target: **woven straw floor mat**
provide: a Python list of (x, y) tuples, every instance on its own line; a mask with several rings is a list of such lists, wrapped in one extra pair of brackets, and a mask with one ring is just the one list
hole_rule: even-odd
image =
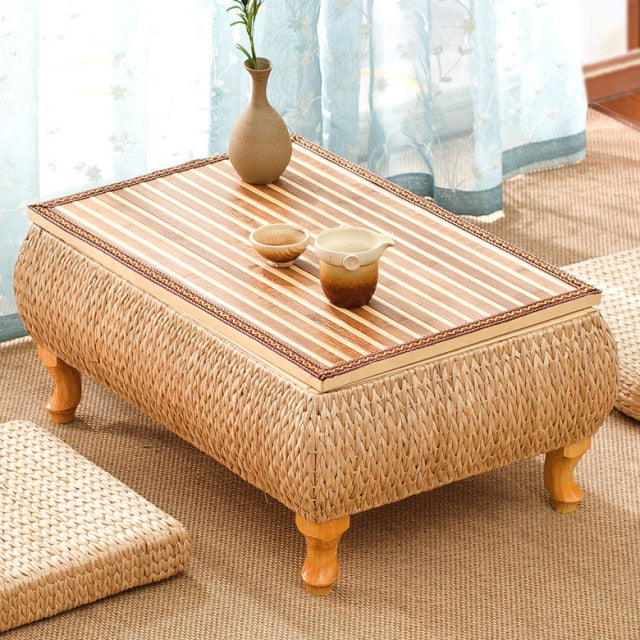
[(601, 312), (611, 329), (617, 344), (619, 361), (619, 390), (615, 405), (620, 411), (640, 421), (640, 281), (638, 277), (638, 269), (640, 262), (640, 247), (581, 262), (565, 267), (571, 273), (601, 288), (603, 292)]
[[(538, 457), (354, 516), (339, 549), (343, 571), (332, 594), (324, 599), (306, 595), (298, 577), (305, 543), (295, 529), (291, 512), (92, 382), (86, 381), (77, 421), (66, 426), (51, 426), (42, 405), (52, 387), (28, 339), (0, 345), (0, 421), (21, 418), (45, 425), (79, 451), (185, 525), (194, 542), (188, 570), (169, 580), (132, 590), (5, 633), (1, 640), (200, 640), (204, 638), (315, 640), (538, 640), (637, 640), (640, 636), (640, 425), (614, 410), (593, 440), (593, 445), (575, 472), (587, 495), (576, 513), (561, 517), (550, 508), (542, 484), (542, 460)], [(589, 158), (580, 165), (556, 170), (568, 179), (541, 172), (506, 184), (507, 218), (488, 228), (560, 265), (640, 246), (639, 187), (640, 133), (598, 113), (589, 115)], [(552, 198), (545, 191), (560, 186), (563, 192)]]
[(134, 587), (165, 579), (181, 571), (187, 564), (191, 546), (187, 532), (182, 525), (77, 452), (46, 429), (29, 422), (16, 420), (0, 424), (0, 450), (3, 456), (0, 471), (0, 558), (0, 632)]

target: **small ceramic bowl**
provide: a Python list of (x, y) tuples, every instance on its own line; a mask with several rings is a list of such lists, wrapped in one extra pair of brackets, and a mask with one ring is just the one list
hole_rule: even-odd
[(285, 223), (265, 224), (251, 232), (249, 239), (252, 246), (270, 265), (277, 267), (289, 267), (304, 252), (310, 241), (310, 235), (308, 231), (296, 225)]

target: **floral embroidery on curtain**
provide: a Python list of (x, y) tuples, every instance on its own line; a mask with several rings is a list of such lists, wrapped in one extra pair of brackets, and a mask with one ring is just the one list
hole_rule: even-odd
[[(489, 2), (466, 0), (269, 0), (264, 6), (264, 20), (258, 42), (263, 55), (272, 59), (271, 97), (290, 129), (418, 194), (432, 198), (453, 213), (484, 216), (502, 211), (502, 179), (523, 172), (581, 160), (585, 151), (586, 101), (581, 68), (577, 0), (496, 0)], [(212, 147), (222, 149), (231, 123), (228, 114), (235, 112), (245, 79), (237, 77), (232, 35), (227, 32), (214, 55), (213, 76), (216, 88), (212, 96)]]
[(92, 188), (209, 154), (210, 71), (212, 50), (212, 0), (183, 0), (179, 3), (163, 3), (152, 0), (112, 0), (108, 2), (65, 0), (23, 0), (3, 3), (0, 9), (0, 276), (0, 341), (25, 334), (13, 300), (12, 275), (17, 253), (28, 228), (26, 204)]

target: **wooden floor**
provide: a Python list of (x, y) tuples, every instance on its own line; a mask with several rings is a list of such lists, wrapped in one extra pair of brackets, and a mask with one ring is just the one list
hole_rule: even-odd
[(609, 98), (605, 98), (591, 104), (592, 107), (634, 127), (640, 128), (640, 88), (638, 88), (623, 94)]

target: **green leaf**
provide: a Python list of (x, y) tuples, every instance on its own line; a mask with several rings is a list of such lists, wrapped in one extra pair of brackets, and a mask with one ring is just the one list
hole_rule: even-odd
[(239, 43), (235, 46), (248, 58), (251, 63), (251, 58), (252, 58), (251, 54), (240, 44)]

